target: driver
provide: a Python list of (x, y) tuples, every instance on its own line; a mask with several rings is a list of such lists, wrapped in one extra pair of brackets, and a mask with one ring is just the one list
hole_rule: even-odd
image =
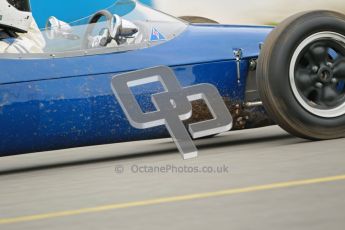
[(0, 53), (42, 53), (45, 46), (45, 41), (32, 15), (31, 10), (30, 4), (29, 0), (0, 0)]

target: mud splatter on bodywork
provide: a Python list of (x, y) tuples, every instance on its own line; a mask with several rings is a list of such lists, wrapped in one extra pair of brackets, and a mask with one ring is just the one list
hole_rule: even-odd
[[(237, 130), (262, 127), (267, 126), (274, 125), (274, 121), (268, 117), (263, 107), (258, 107), (246, 108), (241, 101), (235, 101), (228, 98), (223, 98), (223, 99), (233, 118), (233, 130)], [(214, 119), (206, 103), (203, 100), (200, 100), (192, 102), (193, 110), (193, 114), (191, 118), (184, 123), (186, 124), (190, 124), (212, 119)]]

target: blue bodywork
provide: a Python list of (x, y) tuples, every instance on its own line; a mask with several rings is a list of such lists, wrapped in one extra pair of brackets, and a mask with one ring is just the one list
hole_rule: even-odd
[[(115, 74), (162, 65), (172, 67), (182, 86), (188, 86), (201, 83), (210, 83), (216, 86), (223, 97), (229, 99), (229, 102), (244, 102), (246, 79), (248, 72), (249, 59), (259, 55), (259, 43), (263, 42), (272, 28), (265, 27), (207, 25), (190, 25), (180, 36), (168, 42), (149, 48), (126, 52), (67, 58), (22, 60), (0, 59), (0, 66), (2, 73), (0, 80), (0, 156), (67, 148), (165, 137), (167, 133), (165, 127), (142, 130), (135, 129), (131, 127), (114, 96), (111, 87), (111, 79)], [(150, 95), (163, 91), (159, 84), (150, 84), (133, 90), (144, 111), (153, 111), (154, 107), (150, 101)], [(237, 82), (237, 70), (233, 52), (234, 48), (242, 48), (244, 53), (241, 62), (241, 83)]]

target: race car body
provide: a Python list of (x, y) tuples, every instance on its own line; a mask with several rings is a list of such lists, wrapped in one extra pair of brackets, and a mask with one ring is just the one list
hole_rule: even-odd
[[(0, 138), (0, 154), (4, 155), (74, 147), (162, 137), (167, 135), (165, 127), (146, 130), (139, 130), (131, 127), (115, 98), (110, 86), (111, 79), (115, 74), (162, 65), (171, 67), (176, 74), (182, 86), (188, 86), (200, 83), (210, 83), (216, 86), (230, 107), (235, 111), (236, 104), (242, 106), (245, 100), (246, 80), (248, 73), (249, 61), (258, 56), (260, 44), (272, 29), (268, 27), (233, 26), (219, 25), (190, 25), (169, 17), (170, 21), (154, 22), (146, 27), (147, 39), (137, 46), (133, 45), (123, 45), (124, 51), (119, 51), (120, 47), (109, 47), (94, 49), (78, 49), (67, 48), (69, 44), (77, 41), (61, 38), (55, 39), (53, 44), (48, 44), (44, 54), (3, 54), (0, 63), (2, 74), (0, 81), (0, 125), (1, 129)], [(150, 96), (163, 90), (156, 84), (134, 90), (144, 111), (149, 111), (155, 109), (150, 101)], [(240, 61), (240, 68), (241, 76), (237, 76), (237, 65), (233, 51), (240, 48), (244, 51)], [(155, 40), (151, 38), (152, 30), (156, 30), (165, 37)], [(129, 3), (128, 7), (133, 7), (134, 1), (121, 1)], [(148, 9), (140, 5), (144, 10)], [(61, 45), (61, 51), (57, 49)], [(137, 24), (143, 23), (139, 20)], [(48, 39), (48, 43), (53, 41)]]
[[(172, 69), (183, 87), (206, 83), (216, 86), (224, 100), (234, 119), (234, 129), (251, 128), (274, 124), (275, 117), (267, 116), (256, 85), (256, 74), (257, 60), (263, 43), (273, 27), (216, 25), (191, 25), (172, 17), (145, 7), (135, 1), (129, 0), (121, 0), (105, 11), (101, 11), (89, 18), (69, 24), (62, 22), (55, 18), (49, 18), (46, 30), (42, 32), (48, 42), (42, 54), (1, 54), (0, 65), (2, 72), (0, 80), (0, 156), (19, 154), (68, 148), (167, 137), (168, 133), (164, 126), (142, 130), (136, 129), (132, 127), (115, 97), (111, 87), (111, 79), (118, 74), (159, 66), (166, 66)], [(144, 112), (154, 111), (155, 107), (151, 100), (152, 95), (163, 91), (162, 86), (156, 82), (142, 87), (133, 88), (133, 92)], [(201, 120), (210, 116), (200, 101), (193, 104), (193, 120)]]

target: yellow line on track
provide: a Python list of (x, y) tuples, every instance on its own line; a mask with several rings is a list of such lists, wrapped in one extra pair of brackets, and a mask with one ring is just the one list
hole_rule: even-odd
[(0, 219), (0, 224), (10, 224), (35, 221), (55, 218), (73, 216), (84, 214), (103, 212), (107, 211), (131, 208), (164, 204), (177, 202), (188, 201), (225, 196), (262, 191), (287, 188), (301, 186), (317, 184), (321, 184), (323, 183), (341, 181), (345, 180), (345, 175), (340, 175), (338, 176), (301, 180), (286, 182), (255, 186), (211, 192), (194, 194), (162, 198), (132, 202), (115, 204), (106, 205), (102, 206), (72, 210), (42, 214), (9, 218)]

